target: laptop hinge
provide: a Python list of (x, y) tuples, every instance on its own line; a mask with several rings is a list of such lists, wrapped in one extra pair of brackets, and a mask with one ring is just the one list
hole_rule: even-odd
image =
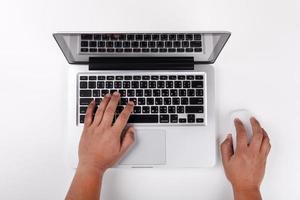
[(194, 57), (89, 57), (89, 70), (194, 70)]

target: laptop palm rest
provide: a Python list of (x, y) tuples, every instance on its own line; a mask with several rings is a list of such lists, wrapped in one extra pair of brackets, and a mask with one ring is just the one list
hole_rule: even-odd
[(124, 165), (161, 165), (166, 164), (166, 134), (165, 130), (150, 129), (148, 130), (136, 129), (135, 140), (135, 142), (133, 146), (128, 152), (123, 159), (119, 164)]

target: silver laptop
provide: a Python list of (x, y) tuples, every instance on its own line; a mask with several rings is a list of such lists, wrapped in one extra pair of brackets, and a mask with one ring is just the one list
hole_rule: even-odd
[(69, 64), (68, 71), (68, 123), (67, 137), (70, 162), (75, 168), (78, 161), (77, 151), (85, 113), (89, 102), (94, 99), (98, 105), (105, 94), (117, 91), (122, 95), (116, 111), (115, 118), (120, 114), (129, 99), (135, 103), (134, 111), (130, 117), (128, 123), (136, 128), (136, 143), (125, 156), (117, 163), (115, 167), (149, 168), (154, 167), (206, 167), (214, 165), (216, 156), (214, 93), (214, 75), (213, 64), (230, 36), (230, 32), (112, 32), (95, 32), (91, 33), (55, 33), (54, 37), (63, 53)]

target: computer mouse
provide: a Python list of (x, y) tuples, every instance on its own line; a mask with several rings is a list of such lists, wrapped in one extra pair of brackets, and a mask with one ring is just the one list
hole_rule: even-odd
[(237, 140), (236, 135), (236, 131), (234, 123), (234, 119), (238, 118), (239, 119), (242, 121), (246, 130), (247, 137), (248, 141), (248, 145), (249, 144), (252, 137), (252, 129), (250, 121), (250, 119), (252, 116), (251, 112), (245, 109), (239, 109), (235, 110), (234, 109), (231, 113), (230, 111), (230, 133), (232, 134), (233, 144), (233, 148), (235, 152), (236, 146), (236, 142)]

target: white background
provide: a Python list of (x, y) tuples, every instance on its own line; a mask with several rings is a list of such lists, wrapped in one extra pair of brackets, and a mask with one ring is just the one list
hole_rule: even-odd
[[(68, 165), (65, 155), (66, 135), (65, 129), (66, 113), (66, 79), (69, 66), (60, 51), (51, 34), (56, 31), (171, 30), (227, 30), (232, 32), (232, 36), (215, 64), (216, 80), (218, 131), (218, 140), (222, 140), (226, 132), (228, 113), (234, 108), (246, 108), (252, 111), (261, 121), (271, 138), (272, 148), (262, 189), (263, 198), (273, 200), (287, 199), (292, 200), (300, 199), (299, 181), (300, 177), (299, 141), (300, 137), (299, 125), (300, 121), (300, 97), (299, 93), (300, 81), (299, 51), (300, 41), (300, 3), (296, 0), (281, 1), (277, 0), (185, 0), (160, 0), (144, 1), (140, 0), (118, 1), (88, 0), (84, 1), (74, 0), (10, 0), (0, 2), (0, 60), (0, 115), (0, 199), (35, 199), (44, 200), (63, 199), (68, 188), (74, 172)], [(152, 169), (124, 170), (118, 169), (108, 171), (105, 175), (102, 194), (105, 200), (146, 200), (151, 199), (194, 200), (203, 199), (207, 200), (232, 199), (231, 189), (224, 175), (219, 159), (215, 168), (199, 169), (176, 169), (164, 170)]]

